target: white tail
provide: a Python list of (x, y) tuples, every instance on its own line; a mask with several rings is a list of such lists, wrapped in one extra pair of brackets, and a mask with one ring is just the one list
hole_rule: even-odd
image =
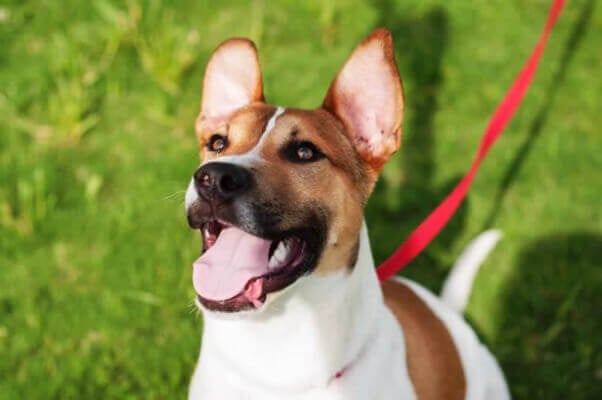
[(441, 300), (459, 313), (463, 312), (468, 302), (474, 280), (481, 264), (502, 236), (501, 232), (497, 230), (489, 230), (482, 233), (472, 240), (457, 260), (447, 278), (443, 286), (441, 293)]

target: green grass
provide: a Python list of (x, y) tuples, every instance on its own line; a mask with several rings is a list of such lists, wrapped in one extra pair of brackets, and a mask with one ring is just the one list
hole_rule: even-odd
[[(486, 121), (535, 43), (548, 9), (549, 1), (406, 1), (378, 0), (355, 2), (180, 1), (176, 7), (167, 1), (10, 1), (0, 4), (0, 278), (0, 399), (150, 399), (183, 398), (198, 351), (202, 322), (192, 306), (190, 264), (199, 250), (198, 236), (186, 228), (182, 193), (198, 160), (192, 125), (198, 109), (203, 69), (211, 50), (228, 36), (250, 36), (259, 44), (267, 96), (275, 104), (311, 107), (319, 104), (328, 84), (354, 45), (376, 26), (386, 26), (393, 32), (407, 100), (403, 148), (387, 167), (367, 210), (377, 261), (384, 259), (439, 201), (467, 168)], [(465, 243), (485, 228), (496, 227), (506, 234), (479, 274), (467, 317), (502, 363), (516, 399), (599, 399), (602, 393), (602, 184), (601, 44), (602, 12), (593, 0), (570, 0), (553, 34), (536, 80), (521, 109), (485, 162), (464, 205), (440, 237), (403, 273), (436, 290)]]

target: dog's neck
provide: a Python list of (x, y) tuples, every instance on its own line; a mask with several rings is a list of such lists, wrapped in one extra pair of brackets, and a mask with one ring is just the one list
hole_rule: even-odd
[(360, 243), (358, 260), (352, 270), (326, 276), (309, 276), (299, 280), (294, 290), (286, 291), (278, 298), (272, 299), (264, 311), (239, 315), (205, 313), (201, 360), (217, 359), (239, 379), (274, 390), (304, 391), (316, 386), (326, 385), (339, 372), (352, 366), (362, 355), (364, 348), (374, 335), (378, 325), (375, 321), (384, 310), (381, 290), (376, 277), (367, 231), (364, 223), (360, 233)]

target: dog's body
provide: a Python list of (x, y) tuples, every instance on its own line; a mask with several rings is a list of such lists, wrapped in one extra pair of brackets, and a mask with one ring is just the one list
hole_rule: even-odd
[(189, 398), (206, 400), (271, 399), (325, 400), (344, 399), (509, 399), (503, 376), (493, 357), (480, 343), (460, 314), (414, 283), (406, 281), (386, 281), (381, 287), (376, 277), (368, 237), (361, 213), (382, 166), (400, 144), (403, 100), (389, 34), (381, 29), (366, 39), (354, 53), (332, 85), (322, 108), (310, 111), (271, 107), (264, 103), (255, 47), (241, 39), (226, 42), (216, 50), (206, 70), (201, 114), (196, 124), (204, 163), (195, 174), (186, 195), (189, 223), (202, 231), (206, 252), (195, 262), (193, 278), (199, 306), (204, 310), (204, 326), (201, 355), (191, 385)]

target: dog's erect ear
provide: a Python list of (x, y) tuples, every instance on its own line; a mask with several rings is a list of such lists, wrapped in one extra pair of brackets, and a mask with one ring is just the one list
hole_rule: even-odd
[(263, 86), (260, 68), (256, 48), (253, 42), (246, 39), (234, 38), (225, 41), (214, 51), (207, 65), (204, 78), (201, 111), (196, 125), (203, 124), (217, 127), (227, 121), (235, 111), (253, 102), (263, 101)]
[(353, 52), (332, 83), (323, 104), (324, 108), (337, 116), (343, 123), (362, 159), (377, 173), (381, 170), (383, 165), (399, 147), (401, 139), (401, 126), (403, 114), (403, 100), (402, 85), (396, 63), (391, 35), (386, 29), (377, 29), (364, 40)]

